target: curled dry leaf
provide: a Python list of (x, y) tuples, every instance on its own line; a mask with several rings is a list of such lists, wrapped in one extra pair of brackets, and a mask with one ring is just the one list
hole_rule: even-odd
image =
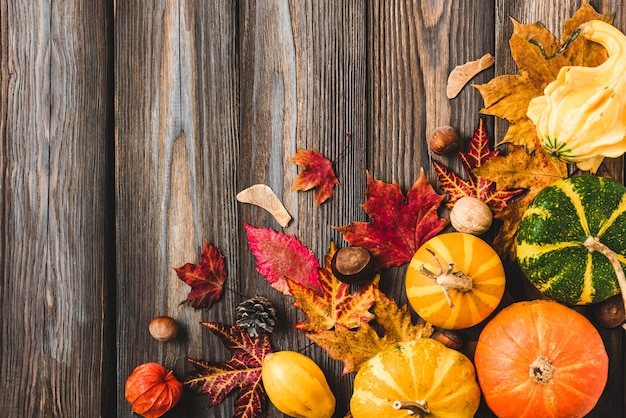
[(447, 85), (447, 97), (451, 99), (457, 96), (464, 86), (474, 77), (482, 71), (492, 66), (495, 61), (494, 57), (489, 53), (487, 53), (480, 58), (455, 67), (449, 75)]
[(236, 197), (239, 202), (252, 204), (260, 207), (268, 211), (282, 227), (286, 227), (288, 225), (292, 218), (274, 192), (269, 186), (262, 184), (256, 184), (238, 193)]

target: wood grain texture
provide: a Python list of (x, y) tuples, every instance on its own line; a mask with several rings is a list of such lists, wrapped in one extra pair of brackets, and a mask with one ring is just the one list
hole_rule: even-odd
[[(238, 79), (236, 48), (236, 3), (228, 1), (196, 3), (190, 2), (117, 3), (116, 11), (116, 73), (129, 75), (116, 80), (116, 152), (118, 240), (117, 256), (118, 310), (118, 416), (128, 416), (130, 412), (124, 396), (124, 382), (135, 366), (148, 361), (155, 361), (175, 370), (180, 378), (190, 369), (187, 357), (212, 359), (218, 361), (227, 356), (225, 348), (198, 324), (202, 321), (233, 323), (238, 290), (236, 263), (239, 246), (237, 209), (235, 197), (239, 170)], [(186, 299), (189, 287), (177, 278), (173, 267), (199, 262), (201, 247), (205, 241), (217, 247), (225, 257), (230, 274), (221, 304), (208, 312), (194, 309), (180, 302)], [(152, 339), (148, 332), (148, 323), (156, 315), (170, 315), (183, 326), (183, 335), (171, 344), (163, 345)], [(201, 416), (206, 412), (206, 398), (189, 396), (176, 408), (184, 416)], [(221, 409), (226, 417), (232, 413), (232, 403), (226, 402)]]
[(103, 1), (83, 5), (78, 2), (0, 2), (0, 24), (2, 28), (2, 102), (0, 171), (2, 235), (0, 247), (2, 270), (0, 282), (3, 321), (0, 360), (0, 374), (4, 390), (0, 394), (3, 413), (12, 416), (100, 416), (103, 410), (102, 387), (110, 374), (104, 370), (105, 345), (106, 283), (106, 250), (105, 230), (107, 213), (105, 172), (108, 95), (108, 61), (106, 15)]
[[(241, 107), (242, 133), (241, 144), (242, 166), (240, 185), (244, 188), (256, 183), (268, 184), (277, 194), (293, 217), (293, 222), (282, 231), (296, 237), (315, 252), (321, 263), (332, 241), (344, 246), (340, 235), (331, 228), (365, 218), (359, 204), (364, 202), (367, 131), (365, 71), (366, 67), (365, 5), (360, 1), (336, 2), (251, 2), (243, 2), (240, 15), (241, 41)], [(342, 364), (329, 359), (326, 354), (292, 326), (304, 317), (291, 305), (293, 300), (274, 291), (256, 271), (253, 258), (245, 244), (240, 253), (241, 277), (251, 281), (243, 289), (268, 297), (278, 309), (281, 323), (272, 338), (275, 350), (287, 349), (300, 351), (314, 358), (330, 378), (329, 382), (338, 399), (337, 415), (347, 412), (352, 376), (341, 376)], [(300, 169), (290, 159), (300, 149), (317, 149), (330, 159), (342, 184), (336, 187), (333, 198), (316, 208), (313, 191), (305, 192), (292, 191), (293, 182)], [(241, 208), (242, 220), (256, 227), (268, 227), (280, 230), (276, 222), (257, 208), (245, 206)], [(269, 416), (282, 416), (271, 406)]]
[[(124, 382), (135, 366), (152, 360), (172, 369), (180, 379), (191, 370), (187, 357), (223, 362), (231, 356), (217, 338), (198, 323), (204, 321), (234, 324), (236, 306), (249, 296), (264, 295), (276, 305), (280, 322), (271, 339), (275, 350), (295, 350), (311, 356), (323, 369), (338, 400), (336, 418), (347, 413), (354, 374), (342, 375), (343, 366), (292, 326), (305, 317), (258, 273), (243, 224), (273, 229), (296, 237), (322, 261), (331, 243), (348, 245), (333, 227), (369, 220), (360, 205), (365, 201), (366, 175), (389, 183), (396, 182), (405, 193), (424, 169), (428, 180), (442, 193), (431, 162), (438, 161), (463, 175), (457, 155), (438, 156), (428, 152), (425, 139), (439, 125), (452, 125), (459, 133), (464, 151), (478, 121), (483, 99), (469, 84), (452, 101), (446, 97), (447, 76), (454, 67), (493, 52), (497, 65), (477, 75), (471, 82), (481, 85), (497, 74), (517, 73), (507, 44), (512, 30), (510, 15), (525, 24), (540, 20), (555, 34), (583, 1), (483, 0), (468, 2), (421, 0), (347, 0), (339, 2), (307, 0), (239, 0), (61, 1), (0, 0), (0, 303), (3, 321), (0, 331), (0, 384), (13, 390), (0, 391), (2, 415), (21, 417), (133, 416), (124, 395)], [(181, 304), (191, 289), (176, 277), (173, 267), (199, 262), (204, 241), (216, 246), (224, 255), (228, 272), (223, 297), (208, 311)], [(317, 149), (331, 160), (340, 181), (331, 200), (316, 207), (313, 191), (292, 191), (292, 184), (301, 169), (289, 159), (300, 149)], [(612, 365), (607, 389), (591, 416), (625, 416), (623, 331), (601, 330)], [(236, 201), (236, 193), (258, 182), (272, 187), (293, 217), (284, 229), (263, 209)], [(232, 417), (235, 392), (217, 406), (209, 407), (207, 397), (187, 392), (168, 417)], [(149, 336), (148, 323), (156, 315), (171, 315), (182, 325), (181, 337), (165, 345)], [(403, 304), (405, 266), (383, 271), (380, 288)], [(615, 26), (626, 30), (625, 7), (617, 0), (591, 1), (600, 13), (615, 12)], [(601, 174), (625, 181), (622, 158), (605, 162)], [(507, 123), (487, 116), (486, 131), (496, 139), (503, 135)], [(284, 416), (268, 403), (269, 418)], [(493, 417), (484, 404), (477, 417)]]

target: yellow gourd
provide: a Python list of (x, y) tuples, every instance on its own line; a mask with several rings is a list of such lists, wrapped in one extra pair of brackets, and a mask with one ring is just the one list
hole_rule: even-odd
[(277, 409), (290, 417), (301, 418), (329, 418), (333, 415), (336, 404), (336, 400), (320, 367), (310, 358), (300, 353), (291, 351), (280, 351), (269, 354), (263, 361), (261, 377), (263, 385), (270, 400)]
[(598, 20), (592, 20), (581, 25), (579, 36), (601, 44), (607, 51), (608, 59), (598, 67), (566, 66), (561, 68), (556, 79), (544, 89), (544, 95), (533, 98), (530, 102), (527, 111), (528, 118), (534, 123), (540, 142), (546, 151), (563, 161), (576, 163), (581, 170), (596, 172), (604, 157), (618, 157), (626, 152), (626, 70), (626, 36), (611, 24)]
[(350, 410), (353, 418), (406, 418), (410, 416), (443, 417), (473, 417), (479, 407), (480, 399), (480, 390), (476, 380), (474, 366), (466, 356), (455, 350), (448, 348), (430, 337), (391, 345), (366, 362), (358, 371), (354, 381), (354, 390), (350, 403)]

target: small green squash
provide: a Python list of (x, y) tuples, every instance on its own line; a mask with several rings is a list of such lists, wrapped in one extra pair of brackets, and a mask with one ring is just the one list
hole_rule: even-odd
[(531, 283), (542, 293), (552, 299), (570, 305), (583, 305), (602, 301), (621, 292), (619, 281), (623, 279), (623, 269), (626, 265), (626, 187), (611, 179), (589, 175), (583, 175), (560, 180), (544, 188), (533, 200), (526, 210), (519, 225), (517, 239), (517, 260), (522, 270)]

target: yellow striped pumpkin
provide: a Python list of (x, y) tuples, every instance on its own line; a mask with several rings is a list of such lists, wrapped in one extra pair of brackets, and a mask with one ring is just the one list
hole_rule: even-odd
[(505, 290), (505, 273), (501, 260), (493, 248), (480, 238), (466, 233), (452, 232), (438, 235), (430, 239), (417, 250), (408, 267), (406, 275), (406, 292), (410, 304), (420, 317), (438, 327), (449, 329), (461, 329), (470, 327), (479, 323), (488, 317), (500, 303)]
[(350, 401), (350, 412), (354, 418), (405, 418), (409, 416), (419, 416), (420, 410), (428, 417), (473, 417), (479, 406), (480, 400), (480, 390), (476, 380), (474, 366), (466, 356), (430, 338), (424, 338), (407, 342), (397, 343), (388, 347), (366, 362), (358, 371), (354, 380), (354, 391)]

